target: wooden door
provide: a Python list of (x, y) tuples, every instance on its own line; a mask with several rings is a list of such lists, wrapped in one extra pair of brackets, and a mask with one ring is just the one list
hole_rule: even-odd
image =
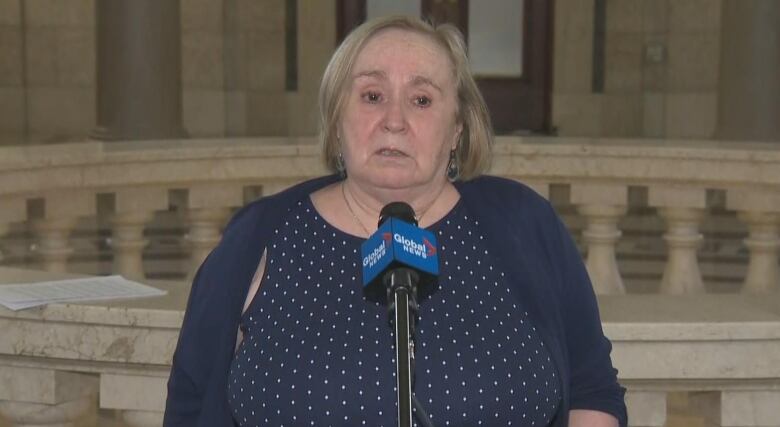
[[(473, 2), (459, 0), (337, 0), (337, 25), (339, 42), (352, 29), (369, 18), (385, 13), (418, 13), (422, 17), (438, 23), (447, 22), (454, 24), (462, 31), (470, 48), (475, 78), (487, 102), (496, 134), (507, 134), (550, 133), (550, 119), (553, 0), (506, 0), (503, 6), (493, 1)], [(504, 23), (501, 29), (494, 29), (499, 27), (496, 21)], [(476, 9), (469, 11), (472, 4)]]

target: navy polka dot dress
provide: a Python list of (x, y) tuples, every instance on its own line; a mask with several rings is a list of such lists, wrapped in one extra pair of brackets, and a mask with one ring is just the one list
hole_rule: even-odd
[[(341, 232), (325, 221), (307, 198), (293, 209), (268, 248), (267, 263), (261, 289), (242, 318), (243, 339), (232, 362), (227, 395), (236, 423), (241, 426), (393, 426), (397, 424), (394, 342), (385, 306), (365, 301), (360, 280), (360, 246), (364, 239)], [(438, 237), (440, 261), (439, 290), (419, 303), (414, 392), (436, 426), (546, 426), (556, 413), (560, 398), (559, 377), (547, 351), (527, 313), (512, 294), (508, 280), (493, 261), (478, 227), (461, 202), (444, 218), (429, 228)]]

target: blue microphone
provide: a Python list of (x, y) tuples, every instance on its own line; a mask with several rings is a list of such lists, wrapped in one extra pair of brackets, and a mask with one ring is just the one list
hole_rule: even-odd
[(434, 282), (439, 270), (439, 264), (436, 239), (433, 233), (418, 227), (413, 210), (408, 204), (401, 202), (394, 202), (385, 206), (380, 213), (379, 226), (376, 232), (361, 246), (362, 264), (362, 282), (367, 296), (385, 295), (390, 279), (391, 274), (400, 270), (410, 270), (412, 274), (412, 288)]
[[(398, 426), (412, 426), (412, 407), (417, 406), (417, 416), (431, 425), (418, 400), (413, 397), (412, 389), (414, 374), (414, 333), (416, 320), (418, 285), (434, 284), (439, 271), (437, 248), (434, 234), (418, 227), (413, 210), (408, 204), (401, 202), (394, 202), (385, 206), (380, 213), (378, 229), (361, 247), (362, 259), (362, 279), (367, 300), (380, 300), (383, 294), (387, 299), (390, 324), (394, 331), (395, 341), (398, 421)], [(433, 292), (434, 286), (426, 286), (422, 288)]]

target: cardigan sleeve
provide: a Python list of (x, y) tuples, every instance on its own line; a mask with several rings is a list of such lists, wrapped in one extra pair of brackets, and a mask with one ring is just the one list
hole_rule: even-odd
[(225, 259), (218, 253), (212, 252), (199, 270), (194, 280), (183, 324), (180, 332), (179, 341), (174, 356), (168, 384), (168, 393), (163, 425), (167, 427), (190, 426), (233, 426), (225, 395), (227, 387), (225, 372), (230, 361), (237, 331), (236, 300), (234, 293), (222, 280), (216, 280), (225, 270), (213, 265), (216, 258)]
[(254, 205), (245, 208), (235, 215), (226, 228), (222, 239), (200, 267), (193, 281), (168, 383), (168, 393), (163, 425), (167, 427), (192, 426), (233, 426), (226, 397), (228, 368), (233, 354), (240, 315), (240, 310), (263, 244), (262, 234), (254, 233), (256, 220), (261, 211)]
[(227, 377), (234, 350), (242, 306), (265, 245), (270, 238), (273, 228), (293, 203), (314, 191), (338, 180), (338, 175), (330, 175), (301, 183), (287, 190), (251, 203), (237, 212), (225, 228), (221, 241), (204, 262), (194, 279), (168, 382), (168, 393), (163, 425), (167, 427), (221, 427), (234, 425), (227, 399)]
[(163, 425), (169, 427), (191, 425), (196, 425), (202, 406), (202, 400), (205, 388), (202, 376), (206, 373), (199, 370), (195, 367), (201, 363), (198, 363), (195, 356), (199, 353), (197, 347), (198, 342), (195, 338), (198, 328), (195, 324), (200, 323), (191, 309), (198, 299), (197, 295), (200, 288), (202, 265), (193, 281), (193, 286), (187, 306), (186, 314), (180, 331), (179, 340), (174, 356), (168, 383), (168, 391)]
[(561, 315), (564, 325), (566, 345), (570, 367), (570, 409), (584, 409), (595, 410), (611, 414), (618, 419), (620, 426), (627, 426), (627, 417), (624, 399), (625, 389), (617, 382), (617, 370), (613, 367), (610, 356), (612, 346), (602, 329), (595, 293), (581, 257), (566, 228), (557, 216), (553, 213), (559, 241), (560, 259), (558, 263), (561, 283), (560, 302)]

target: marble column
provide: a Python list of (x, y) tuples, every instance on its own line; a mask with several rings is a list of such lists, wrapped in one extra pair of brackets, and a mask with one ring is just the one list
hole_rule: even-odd
[(99, 140), (176, 138), (183, 137), (182, 114), (180, 0), (96, 0), (97, 28), (97, 127), (92, 134)]
[(572, 203), (577, 205), (579, 213), (586, 219), (587, 227), (583, 232), (583, 237), (588, 249), (586, 266), (596, 294), (620, 294), (625, 293), (625, 288), (616, 260), (616, 244), (622, 234), (617, 226), (619, 220), (627, 211), (627, 187), (623, 185), (599, 184), (572, 184), (571, 189), (571, 195)]
[(115, 191), (115, 213), (111, 216), (112, 232), (112, 243), (114, 259), (114, 272), (128, 278), (141, 279), (145, 278), (142, 255), (144, 249), (149, 242), (143, 236), (145, 226), (153, 219), (154, 211), (165, 209), (167, 205), (167, 190), (160, 188), (128, 188)]
[(698, 228), (706, 206), (706, 193), (705, 189), (669, 186), (653, 186), (649, 188), (648, 199), (649, 205), (658, 208), (659, 215), (664, 219), (667, 225), (667, 231), (663, 237), (667, 244), (668, 256), (664, 270), (660, 288), (661, 293), (672, 294), (703, 293), (705, 291), (698, 262), (697, 252), (703, 237)]
[(722, 4), (722, 22), (718, 111), (718, 127), (717, 136), (721, 139), (746, 140), (780, 141), (780, 57), (780, 32), (777, 27), (780, 20), (780, 3), (776, 0), (724, 0)]
[(197, 269), (221, 238), (221, 229), (230, 216), (231, 208), (243, 205), (243, 190), (241, 186), (227, 182), (222, 184), (200, 184), (191, 186), (188, 195), (188, 209), (184, 216), (189, 227), (186, 239), (190, 245), (191, 251), (189, 277), (192, 277)]

